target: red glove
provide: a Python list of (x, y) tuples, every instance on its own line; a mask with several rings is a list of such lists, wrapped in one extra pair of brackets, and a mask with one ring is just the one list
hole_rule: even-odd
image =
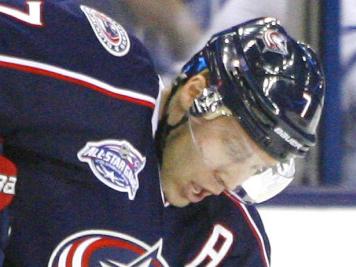
[(15, 194), (15, 189), (17, 178), (17, 169), (14, 163), (5, 157), (0, 155), (0, 211), (7, 207), (12, 201), (13, 198)]

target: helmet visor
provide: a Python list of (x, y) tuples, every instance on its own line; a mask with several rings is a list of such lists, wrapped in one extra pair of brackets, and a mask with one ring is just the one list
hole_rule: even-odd
[(248, 204), (260, 203), (268, 200), (272, 198), (281, 192), (293, 181), (295, 172), (295, 166), (294, 159), (290, 159), (289, 161), (284, 163), (280, 162), (274, 166), (267, 169), (261, 172), (258, 172), (254, 175), (248, 178), (245, 182), (238, 186), (233, 190), (230, 191), (230, 193), (237, 197), (241, 202)]

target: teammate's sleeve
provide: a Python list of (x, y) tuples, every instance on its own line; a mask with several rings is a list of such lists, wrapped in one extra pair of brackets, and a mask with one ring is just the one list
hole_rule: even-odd
[(16, 123), (18, 123), (17, 117), (18, 111), (16, 106), (21, 100), (19, 96), (18, 88), (17, 84), (18, 80), (18, 76), (13, 74), (15, 73), (7, 69), (7, 64), (5, 58), (12, 56), (10, 51), (19, 44), (13, 44), (11, 36), (17, 33), (17, 29), (10, 22), (11, 20), (0, 14), (0, 26), (1, 30), (0, 39), (0, 211), (10, 204), (15, 193), (15, 188), (17, 173), (16, 166), (11, 160), (6, 157), (5, 145), (6, 139), (16, 133)]
[[(9, 237), (10, 223), (10, 219), (7, 208), (11, 203), (14, 197), (15, 193), (15, 188), (17, 180), (17, 169), (14, 163), (3, 155), (2, 150), (3, 152), (3, 145), (4, 144), (0, 143), (0, 266), (3, 266), (3, 262), (5, 257), (4, 253), (7, 243)], [(4, 124), (2, 120), (0, 124)]]
[(14, 197), (17, 178), (17, 169), (14, 163), (6, 157), (6, 152), (4, 149), (4, 143), (6, 142), (6, 138), (15, 133), (16, 115), (16, 102), (17, 96), (15, 90), (13, 90), (13, 85), (16, 80), (14, 75), (10, 75), (9, 71), (5, 67), (6, 63), (3, 59), (9, 56), (8, 50), (12, 46), (16, 46), (15, 44), (9, 43), (9, 35), (14, 34), (15, 30), (10, 27), (7, 19), (0, 15), (0, 26), (1, 30), (0, 39), (0, 266), (2, 266), (4, 259), (4, 251), (9, 235), (9, 227), (10, 223), (7, 207), (12, 201)]
[[(10, 119), (6, 110), (6, 105), (4, 105), (4, 97), (2, 97), (2, 91), (0, 86), (0, 266), (3, 266), (4, 256), (5, 258), (4, 252), (9, 236), (9, 231), (10, 221), (8, 212), (7, 207), (12, 201), (15, 194), (15, 189), (17, 178), (17, 170), (15, 164), (3, 155), (3, 143), (5, 139), (10, 130), (9, 123)], [(0, 71), (1, 74), (1, 68)]]

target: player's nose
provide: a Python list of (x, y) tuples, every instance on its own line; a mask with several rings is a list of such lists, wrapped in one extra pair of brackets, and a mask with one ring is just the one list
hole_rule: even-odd
[(225, 190), (224, 186), (223, 186), (219, 184), (215, 184), (215, 185), (210, 187), (205, 190), (206, 191), (208, 195), (214, 195), (218, 196), (219, 195)]
[(223, 193), (225, 189), (224, 187), (219, 186), (215, 188), (211, 191), (212, 194), (217, 196)]

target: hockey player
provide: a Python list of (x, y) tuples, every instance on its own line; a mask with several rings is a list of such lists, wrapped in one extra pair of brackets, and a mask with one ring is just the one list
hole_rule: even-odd
[[(193, 57), (183, 68), (170, 93), (160, 125), (158, 134), (161, 168), (162, 187), (167, 201), (173, 205), (181, 207), (198, 202), (210, 195), (223, 195), (218, 197), (212, 197), (199, 204), (189, 206), (181, 210), (171, 207), (167, 209), (165, 222), (173, 222), (174, 226), (167, 226), (167, 232), (179, 249), (166, 253), (180, 255), (173, 257), (181, 260), (180, 267), (189, 262), (188, 266), (269, 266), (269, 246), (256, 210), (252, 206), (246, 207), (243, 203), (257, 203), (270, 199), (286, 187), (293, 179), (295, 169), (293, 160), (297, 157), (303, 157), (316, 142), (316, 129), (319, 122), (324, 99), (325, 87), (322, 69), (314, 52), (310, 47), (291, 38), (279, 24), (277, 20), (272, 18), (261, 18), (241, 24), (214, 35), (204, 48)], [(185, 229), (175, 233), (171, 230)]]
[[(188, 63), (179, 77), (164, 112), (157, 137), (161, 154), (161, 184), (167, 200), (172, 206), (164, 208), (162, 203), (157, 159), (152, 136), (151, 120), (159, 91), (159, 81), (145, 48), (117, 22), (87, 6), (78, 6), (72, 1), (12, 1), (0, 3), (0, 76), (0, 134), (3, 140), (3, 174), (3, 192), (7, 197), (6, 206), (16, 190), (15, 201), (2, 215), (7, 218), (0, 233), (10, 233), (6, 246), (4, 266), (265, 266), (269, 264), (269, 244), (254, 206), (247, 207), (242, 203), (266, 200), (281, 190), (292, 178), (294, 156), (304, 154), (313, 143), (323, 98), (323, 78), (316, 59), (310, 48), (292, 41), (274, 19), (257, 20), (216, 35), (207, 46)], [(175, 208), (199, 201), (211, 194), (217, 195), (224, 191), (224, 196), (215, 196), (182, 209)], [(257, 182), (272, 190), (255, 190)], [(8, 221), (11, 229), (5, 228)]]

